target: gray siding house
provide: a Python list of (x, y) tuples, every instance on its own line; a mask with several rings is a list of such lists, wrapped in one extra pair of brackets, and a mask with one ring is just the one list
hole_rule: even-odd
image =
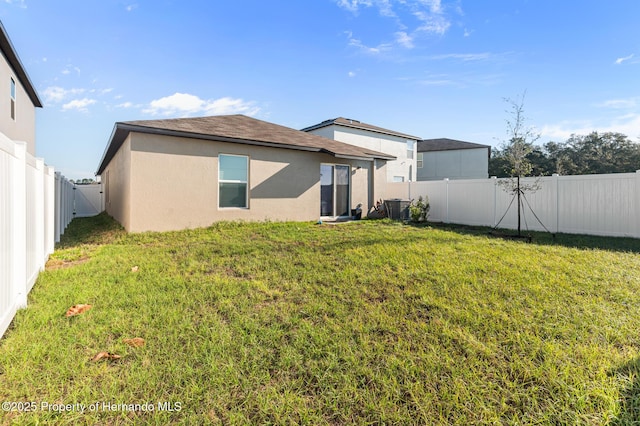
[(446, 178), (453, 179), (473, 179), (488, 178), (488, 165), (491, 149), (489, 145), (480, 144), (444, 138), (420, 140), (417, 145), (417, 181), (438, 180)]

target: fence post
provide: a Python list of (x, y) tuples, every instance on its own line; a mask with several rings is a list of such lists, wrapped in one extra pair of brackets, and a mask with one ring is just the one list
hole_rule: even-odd
[(60, 241), (60, 228), (61, 218), (60, 220), (61, 212), (61, 172), (55, 172), (54, 175), (54, 244)]
[(493, 227), (495, 228), (497, 224), (497, 176), (491, 176), (491, 178), (493, 185)]
[(555, 233), (559, 233), (560, 215), (560, 205), (559, 182), (559, 174), (557, 173), (552, 174), (553, 181), (553, 185), (555, 192), (555, 228)]
[(52, 254), (55, 248), (55, 175), (54, 168), (50, 166), (45, 166), (44, 179), (45, 203), (45, 262), (50, 254)]
[(45, 230), (45, 198), (44, 175), (44, 159), (36, 157), (35, 162), (36, 176), (33, 189), (35, 197), (35, 203), (34, 207), (35, 211), (35, 226), (34, 228), (36, 244), (35, 250), (37, 270), (41, 272), (44, 268), (46, 254), (44, 234)]
[(12, 239), (11, 268), (12, 266), (11, 283), (13, 298), (17, 309), (25, 307), (27, 303), (26, 250), (26, 229), (26, 154), (27, 144), (24, 142), (15, 142), (15, 157), (12, 181), (13, 183), (11, 205), (13, 212)]

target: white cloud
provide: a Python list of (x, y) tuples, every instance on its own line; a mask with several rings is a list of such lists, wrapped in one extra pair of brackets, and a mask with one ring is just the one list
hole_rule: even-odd
[(409, 36), (406, 32), (402, 31), (400, 31), (395, 33), (397, 43), (408, 49), (410, 49), (414, 47), (413, 41), (413, 37)]
[(627, 61), (633, 58), (634, 56), (634, 54), (631, 54), (625, 57), (621, 57), (616, 59), (615, 64), (619, 65), (626, 61)]
[(76, 110), (82, 112), (87, 112), (88, 110), (87, 108), (88, 106), (96, 103), (96, 100), (87, 98), (81, 99), (76, 99), (69, 102), (61, 106), (63, 111)]
[(27, 6), (25, 2), (25, 0), (5, 0), (5, 3), (10, 4), (14, 4), (22, 8), (27, 8)]
[(361, 6), (369, 7), (373, 6), (371, 0), (335, 0), (338, 6), (347, 10), (353, 13), (357, 12)]
[(436, 12), (432, 10), (429, 14), (423, 10), (414, 11), (414, 15), (422, 24), (415, 30), (421, 32), (434, 33), (440, 35), (444, 35), (451, 25), (450, 21), (444, 16), (440, 9)]
[(586, 135), (594, 131), (603, 132), (616, 132), (624, 134), (633, 140), (640, 138), (640, 114), (636, 113), (633, 113), (614, 118), (610, 123), (601, 124), (596, 124), (590, 121), (572, 122), (562, 122), (543, 126), (540, 133), (545, 137), (558, 141), (563, 141), (569, 138), (572, 134), (581, 135)]
[(77, 75), (80, 75), (81, 71), (80, 68), (77, 67), (72, 65), (68, 65), (60, 72), (64, 75), (68, 75), (72, 73), (73, 70)]
[[(444, 35), (452, 25), (447, 10), (452, 8), (443, 7), (440, 0), (334, 0), (338, 6), (356, 15), (364, 8), (376, 8), (380, 16), (384, 18), (391, 18), (395, 23), (396, 30), (388, 36), (389, 40), (383, 40), (375, 47), (370, 47), (361, 42), (359, 38), (349, 35), (349, 45), (360, 49), (371, 54), (376, 54), (397, 46), (407, 49), (411, 49), (415, 47), (418, 37), (426, 35)], [(453, 12), (463, 15), (462, 9), (458, 5), (453, 7)]]
[(257, 114), (261, 108), (255, 106), (254, 102), (227, 97), (211, 100), (204, 100), (194, 95), (183, 93), (176, 93), (172, 95), (154, 100), (149, 103), (148, 107), (141, 111), (146, 114), (183, 117), (198, 114), (218, 115), (223, 114), (237, 114), (239, 113), (251, 116)]
[(486, 60), (491, 58), (493, 55), (487, 52), (482, 53), (462, 54), (451, 53), (451, 54), (434, 55), (430, 57), (430, 59), (437, 60), (455, 59), (460, 60), (465, 62)]
[(608, 100), (598, 105), (605, 108), (618, 109), (627, 109), (634, 108), (638, 105), (637, 99), (633, 98), (628, 99), (618, 99)]
[(126, 102), (116, 105), (116, 107), (123, 108), (131, 108), (135, 105), (131, 102)]
[(384, 43), (374, 47), (367, 46), (361, 42), (361, 40), (353, 38), (353, 37), (349, 36), (349, 46), (354, 47), (367, 54), (376, 55), (391, 49), (392, 45), (388, 43)]
[(129, 4), (131, 5), (127, 5), (125, 8), (126, 11), (129, 12), (133, 11), (133, 10), (138, 8), (138, 4)]
[(61, 87), (57, 86), (49, 86), (42, 92), (45, 100), (45, 102), (54, 103), (59, 103), (70, 97), (80, 94), (84, 93), (86, 89), (80, 89), (76, 88), (70, 89), (65, 89)]
[(349, 71), (348, 74), (348, 76), (352, 78), (356, 76), (356, 73), (353, 71)]

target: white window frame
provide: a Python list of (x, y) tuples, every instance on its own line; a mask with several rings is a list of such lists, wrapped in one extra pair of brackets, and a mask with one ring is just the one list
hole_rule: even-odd
[[(218, 209), (249, 209), (249, 174), (250, 158), (246, 155), (234, 154), (218, 153), (218, 183), (217, 187), (218, 193)], [(233, 157), (240, 157), (246, 159), (246, 180), (229, 180), (221, 179), (220, 174), (221, 170), (220, 163), (220, 157), (224, 156)], [(220, 195), (220, 187), (222, 183), (244, 183), (246, 186), (245, 197), (245, 201), (244, 206), (240, 207), (232, 206), (221, 206), (220, 203), (221, 200)]]
[(423, 162), (424, 160), (422, 151), (416, 154), (418, 155), (417, 156), (416, 167), (420, 169), (423, 168), (424, 164)]
[(413, 140), (407, 139), (406, 144), (407, 142), (407, 158), (409, 159), (413, 159), (414, 157), (415, 146), (416, 142)]

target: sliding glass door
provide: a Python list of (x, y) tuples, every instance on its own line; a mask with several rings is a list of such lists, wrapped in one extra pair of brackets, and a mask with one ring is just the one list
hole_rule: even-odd
[(343, 165), (337, 165), (321, 164), (321, 216), (328, 217), (348, 216), (350, 212), (350, 167)]

